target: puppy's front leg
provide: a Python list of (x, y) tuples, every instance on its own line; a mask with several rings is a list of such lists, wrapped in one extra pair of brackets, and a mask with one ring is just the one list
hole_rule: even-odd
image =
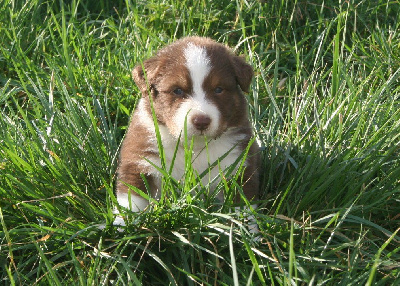
[[(128, 164), (124, 165), (122, 164), (117, 172), (119, 173), (117, 185), (117, 192), (116, 192), (118, 204), (123, 207), (133, 212), (139, 212), (145, 210), (149, 204), (149, 201), (138, 194), (132, 189), (128, 186), (134, 186), (141, 190), (145, 190), (145, 184), (139, 172), (135, 172), (136, 168), (135, 168), (134, 164)], [(125, 225), (123, 218), (118, 215), (114, 221), (114, 225)], [(114, 210), (115, 215), (119, 213), (116, 207)]]

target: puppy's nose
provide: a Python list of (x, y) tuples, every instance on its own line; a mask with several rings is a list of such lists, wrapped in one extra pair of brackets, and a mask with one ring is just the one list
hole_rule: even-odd
[(200, 114), (201, 115), (196, 115), (192, 117), (192, 123), (195, 127), (197, 130), (202, 131), (208, 128), (211, 122), (211, 118), (209, 116)]

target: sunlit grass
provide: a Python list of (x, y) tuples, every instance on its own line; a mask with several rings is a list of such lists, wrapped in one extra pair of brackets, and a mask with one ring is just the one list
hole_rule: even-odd
[[(280, 1), (100, 1), (96, 2), (70, 1), (62, 6), (57, 2), (5, 0), (0, 7), (0, 276), (4, 284), (77, 285), (194, 285), (198, 284), (213, 285), (311, 285), (398, 284), (400, 280), (399, 248), (400, 198), (400, 63), (399, 6), (397, 2), (317, 1), (312, 2)], [(200, 200), (204, 187), (196, 197), (190, 192), (197, 183), (189, 169), (185, 183), (166, 179), (166, 196), (158, 203), (152, 203), (149, 212), (138, 214), (126, 213), (128, 224), (122, 233), (113, 227), (114, 186), (119, 147), (139, 93), (130, 76), (132, 68), (161, 47), (183, 36), (196, 34), (211, 37), (232, 47), (252, 64), (256, 73), (248, 98), (250, 113), (257, 139), (263, 149), (262, 196), (256, 216), (262, 238), (256, 241), (248, 231), (243, 217), (246, 213), (237, 214), (231, 210), (232, 202), (216, 203), (211, 199)], [(233, 181), (220, 183), (221, 188), (240, 191), (240, 186)], [(177, 183), (184, 192), (176, 194)]]

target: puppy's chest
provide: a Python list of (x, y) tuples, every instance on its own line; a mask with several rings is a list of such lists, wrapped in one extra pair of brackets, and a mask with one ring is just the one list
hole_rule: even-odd
[[(238, 144), (240, 136), (223, 136), (219, 138), (211, 140), (206, 143), (203, 138), (197, 138), (198, 141), (194, 143), (193, 148), (188, 147), (186, 148), (181, 144), (177, 147), (176, 142), (163, 142), (164, 156), (167, 170), (172, 170), (171, 176), (178, 180), (184, 179), (186, 170), (191, 167), (199, 175), (204, 174), (201, 180), (204, 185), (210, 183), (222, 173), (226, 174), (227, 168), (232, 166), (236, 169), (235, 165), (243, 151)], [(153, 158), (158, 161), (157, 165), (161, 166), (161, 160), (158, 158)], [(154, 169), (152, 174), (159, 175), (158, 171)]]

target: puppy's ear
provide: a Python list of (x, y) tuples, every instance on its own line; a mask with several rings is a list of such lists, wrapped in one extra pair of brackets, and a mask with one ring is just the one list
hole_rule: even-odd
[(237, 82), (242, 90), (243, 91), (248, 93), (249, 89), (253, 75), (253, 70), (251, 66), (247, 63), (246, 62), (243, 57), (235, 56), (233, 56), (233, 64)]
[(146, 94), (149, 88), (153, 86), (155, 82), (159, 67), (159, 62), (157, 57), (153, 57), (143, 62), (143, 66), (142, 64), (137, 65), (132, 72), (132, 76), (136, 84), (139, 88), (142, 93), (142, 94)]

